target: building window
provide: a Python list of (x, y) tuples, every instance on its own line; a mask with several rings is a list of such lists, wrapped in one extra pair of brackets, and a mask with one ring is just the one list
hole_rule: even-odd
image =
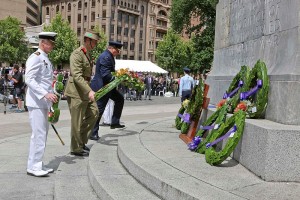
[(102, 25), (102, 28), (103, 32), (106, 32), (106, 25)]
[(84, 22), (87, 22), (87, 16), (85, 14), (84, 18)]
[[(130, 8), (130, 4), (128, 2), (128, 8)], [(126, 6), (126, 5), (125, 4), (125, 6)]]
[(81, 23), (81, 14), (78, 14), (78, 23)]
[(128, 36), (128, 28), (124, 28), (124, 36)]
[(134, 50), (134, 43), (130, 43), (130, 50)]
[(49, 7), (46, 7), (46, 15), (49, 15), (50, 14), (50, 10)]
[(56, 13), (60, 12), (59, 11), (59, 5), (57, 5), (56, 8)]
[(123, 1), (121, 1), (121, 6), (123, 6)]
[(135, 37), (135, 30), (133, 29), (131, 29), (131, 37)]
[(111, 12), (111, 19), (114, 20), (115, 14), (115, 12)]
[(124, 42), (123, 45), (123, 49), (126, 50), (128, 49), (128, 42)]
[(77, 28), (77, 36), (80, 36), (81, 34), (81, 28)]
[(106, 18), (106, 10), (103, 10), (102, 13), (102, 18)]
[(158, 16), (162, 16), (166, 17), (167, 15), (165, 11), (162, 10), (158, 12)]
[(119, 54), (117, 57), (116, 55), (116, 59), (120, 59), (121, 58)]
[(112, 0), (112, 5), (115, 5), (115, 0)]
[(84, 3), (85, 7), (86, 9), (87, 7), (87, 2)]
[(127, 55), (123, 55), (123, 60), (127, 60)]
[(135, 23), (135, 18), (136, 20), (135, 16), (130, 16), (130, 20), (132, 25), (136, 24)]
[(143, 18), (141, 18), (140, 21), (140, 25), (142, 28), (143, 24)]
[(130, 56), (130, 60), (134, 60), (134, 56)]
[(129, 21), (129, 15), (125, 14), (123, 14), (125, 23), (128, 23)]
[(137, 10), (137, 6), (135, 4), (134, 9)]
[(71, 10), (71, 3), (69, 3), (68, 6), (68, 12), (72, 11)]
[[(103, 0), (103, 5), (106, 5), (107, 3), (107, 1), (105, 0)], [(113, 6), (115, 4), (114, 0), (113, 2)]]
[(139, 56), (139, 60), (142, 60), (142, 58), (143, 57)]
[(118, 26), (117, 29), (117, 35), (121, 35), (122, 29), (123, 28)]
[(92, 0), (92, 7), (94, 8), (96, 3), (95, 0)]
[(153, 29), (150, 29), (150, 36), (152, 39), (153, 35)]
[(141, 6), (141, 14), (144, 14), (144, 6)]
[(64, 10), (64, 6), (62, 4), (62, 10)]
[(140, 43), (139, 46), (139, 51), (142, 52), (143, 44)]
[(78, 10), (81, 10), (82, 8), (82, 2), (80, 0), (78, 3)]
[(124, 5), (126, 8), (127, 3), (125, 1)]
[(113, 34), (114, 34), (114, 25), (110, 25), (110, 33)]
[(158, 40), (155, 44), (155, 48), (157, 48), (159, 43), (159, 42)]
[(68, 22), (71, 23), (71, 16), (66, 17), (68, 18)]
[(94, 27), (92, 24), (91, 29), (92, 30), (94, 30), (95, 25)]
[(95, 12), (92, 12), (91, 15), (91, 21), (94, 22), (95, 20)]
[(140, 39), (143, 39), (143, 31), (140, 31)]
[(118, 12), (118, 21), (122, 21), (122, 13), (120, 12)]

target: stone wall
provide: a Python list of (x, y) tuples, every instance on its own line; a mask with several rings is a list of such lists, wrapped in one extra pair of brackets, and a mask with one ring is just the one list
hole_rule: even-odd
[(300, 99), (300, 58), (299, 49), (300, 35), (299, 31), (300, 7), (300, 1), (295, 0), (220, 0), (217, 6), (217, 12), (214, 59), (213, 67), (207, 81), (210, 86), (209, 96), (211, 99), (211, 103), (217, 103), (222, 97), (236, 73), (240, 71), (240, 66), (246, 65), (252, 68), (258, 59), (262, 60), (267, 64), (270, 81), (269, 103), (266, 113), (266, 119), (283, 124), (300, 125), (300, 117), (298, 117), (300, 111), (300, 107), (298, 103)]

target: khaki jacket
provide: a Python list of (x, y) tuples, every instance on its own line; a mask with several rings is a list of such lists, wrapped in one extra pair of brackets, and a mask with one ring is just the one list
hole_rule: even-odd
[(88, 93), (92, 90), (89, 85), (89, 81), (91, 77), (92, 73), (92, 67), (89, 60), (82, 49), (84, 49), (84, 47), (82, 46), (73, 51), (70, 57), (70, 74), (65, 90), (64, 94), (67, 96), (75, 98), (79, 98), (83, 100), (89, 100)]

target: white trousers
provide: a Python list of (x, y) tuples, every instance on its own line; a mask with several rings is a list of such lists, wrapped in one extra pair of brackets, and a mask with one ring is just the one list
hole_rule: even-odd
[(49, 127), (48, 118), (48, 109), (40, 109), (36, 108), (28, 107), (30, 123), (32, 131), (32, 133), (30, 141), (29, 154), (27, 166), (27, 169), (34, 170), (42, 170), (43, 165), (42, 160), (44, 155), (47, 137)]
[(114, 101), (110, 99), (109, 100), (105, 108), (103, 115), (104, 123), (107, 124), (111, 124), (111, 119), (113, 114), (114, 108)]

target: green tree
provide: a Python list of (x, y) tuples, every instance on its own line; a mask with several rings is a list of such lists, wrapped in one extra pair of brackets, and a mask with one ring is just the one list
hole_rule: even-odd
[(25, 32), (22, 31), (20, 26), (22, 22), (15, 18), (9, 16), (3, 20), (0, 20), (0, 62), (4, 62), (13, 63), (23, 62), (27, 59), (29, 51), (25, 40)]
[(159, 42), (158, 46), (155, 53), (158, 64), (160, 66), (165, 69), (169, 71), (177, 72), (181, 72), (183, 66), (186, 66), (190, 64), (189, 53), (190, 52), (192, 47), (190, 43), (183, 40), (179, 34), (177, 34), (172, 30), (168, 30), (167, 34), (163, 37), (163, 40)]
[(91, 54), (92, 60), (94, 60), (96, 63), (96, 60), (102, 52), (106, 49), (107, 43), (108, 41), (106, 36), (103, 30), (98, 27), (100, 26), (95, 26), (93, 30), (99, 33), (101, 38), (100, 37), (100, 41), (96, 44), (98, 45), (93, 49)]
[(50, 25), (45, 27), (43, 31), (48, 31), (55, 32), (57, 33), (55, 45), (55, 47), (49, 55), (50, 60), (57, 66), (58, 65), (62, 65), (70, 62), (69, 61), (70, 56), (74, 49), (78, 47), (77, 37), (75, 33), (71, 28), (68, 21), (62, 19), (62, 18), (61, 14), (57, 14), (55, 18), (54, 17)]
[[(172, 27), (175, 31), (179, 33), (185, 30), (188, 35), (192, 36), (193, 50), (191, 57), (191, 68), (197, 71), (201, 72), (205, 69), (210, 69), (212, 64), (213, 58), (213, 52), (215, 25), (216, 5), (218, 2), (218, 0), (173, 0), (172, 3), (171, 14), (170, 19), (172, 23)], [(200, 22), (197, 26), (191, 26), (190, 21), (192, 17), (198, 17)]]

